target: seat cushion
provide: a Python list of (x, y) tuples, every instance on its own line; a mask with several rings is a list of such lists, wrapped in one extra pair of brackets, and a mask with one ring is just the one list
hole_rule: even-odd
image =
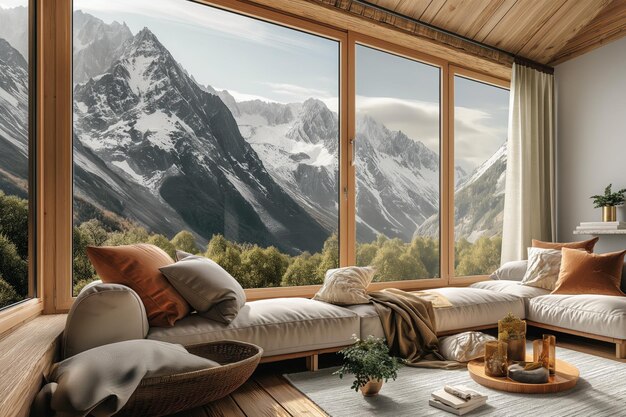
[(544, 324), (552, 325), (571, 330), (576, 330), (597, 335), (621, 339), (626, 339), (626, 297), (620, 296), (594, 295), (554, 295), (538, 296), (529, 300), (527, 315), (529, 320)]
[(523, 285), (519, 281), (503, 280), (492, 280), (488, 281), (483, 281), (472, 284), (471, 287), (499, 292), (514, 295), (524, 299), (526, 306), (528, 306), (528, 300), (535, 297), (548, 294), (550, 293), (550, 291), (540, 288)]
[[(435, 308), (434, 310), (437, 329), (438, 333), (490, 325), (496, 325), (498, 319), (503, 317), (510, 312), (519, 317), (525, 317), (524, 300), (516, 295), (483, 289), (467, 287), (462, 288), (452, 287), (432, 289), (447, 298), (453, 307)], [(346, 307), (360, 316), (361, 320), (361, 339), (371, 335), (378, 337), (384, 337), (383, 329), (373, 304), (353, 306)]]
[(194, 314), (179, 321), (172, 328), (151, 328), (147, 338), (151, 339), (170, 342), (188, 346), (226, 339), (242, 341), (256, 344), (264, 349), (264, 356), (270, 356), (349, 345), (352, 341), (352, 335), (359, 335), (359, 316), (351, 310), (323, 302), (302, 298), (280, 298), (246, 302), (234, 320), (228, 325)]

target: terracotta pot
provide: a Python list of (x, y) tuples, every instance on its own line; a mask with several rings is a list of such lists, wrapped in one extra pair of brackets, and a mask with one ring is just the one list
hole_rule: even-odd
[(365, 385), (360, 388), (361, 391), (363, 396), (369, 397), (378, 395), (379, 392), (382, 387), (383, 383), (383, 380), (376, 380), (370, 379)]

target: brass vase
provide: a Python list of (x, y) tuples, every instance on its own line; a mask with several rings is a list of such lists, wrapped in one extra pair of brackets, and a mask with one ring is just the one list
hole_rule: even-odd
[(617, 213), (616, 206), (603, 206), (602, 209), (602, 221), (605, 222), (612, 222), (617, 221)]
[(503, 319), (498, 321), (498, 340), (507, 343), (507, 351), (508, 361), (513, 362), (521, 362), (526, 360), (526, 321), (520, 319), (510, 314)]
[(369, 397), (378, 395), (378, 394), (381, 389), (383, 384), (383, 380), (377, 379), (379, 380), (370, 379), (365, 385), (360, 388), (362, 395), (366, 397)]

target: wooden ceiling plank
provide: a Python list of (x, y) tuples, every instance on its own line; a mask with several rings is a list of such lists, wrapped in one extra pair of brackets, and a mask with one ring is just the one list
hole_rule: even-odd
[(485, 9), (483, 14), (476, 20), (469, 22), (469, 25), (463, 31), (462, 35), (475, 40), (480, 41), (479, 39), (484, 39), (493, 28), (496, 25), (501, 21), (504, 16), (513, 6), (518, 0), (498, 0), (496, 1), (492, 1), (489, 6)]
[(459, 0), (432, 0), (430, 4), (418, 19), (422, 22), (430, 24), (436, 16), (442, 9), (447, 2), (455, 2)]
[(563, 46), (552, 58), (550, 65), (556, 65), (578, 56), (610, 42), (626, 36), (626, 0), (613, 0), (590, 22)]
[[(447, 1), (430, 23), (434, 26), (440, 28), (444, 28), (449, 31), (463, 36), (462, 27), (467, 26), (480, 17), (494, 0), (456, 0), (452, 1)], [(501, 0), (495, 0), (496, 2)]]
[(553, 56), (565, 46), (568, 40), (572, 38), (609, 4), (610, 0), (588, 0), (584, 1), (570, 1), (553, 14), (546, 22), (543, 27), (539, 29), (527, 43), (515, 53), (525, 57), (542, 63), (546, 63), (552, 60)]
[(566, 0), (550, 0), (546, 1), (535, 1), (530, 9), (528, 1), (518, 1), (495, 27), (483, 41), (486, 44), (508, 51), (516, 51), (526, 43), (545, 23), (557, 10), (563, 6)]

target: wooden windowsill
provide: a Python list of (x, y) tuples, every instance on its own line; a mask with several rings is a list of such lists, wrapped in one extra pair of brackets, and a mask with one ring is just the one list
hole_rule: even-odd
[(0, 377), (0, 416), (28, 416), (30, 406), (42, 383), (43, 375), (58, 356), (60, 344), (60, 337), (65, 325), (66, 315), (62, 314), (39, 316), (0, 335), (0, 369), (2, 373)]

